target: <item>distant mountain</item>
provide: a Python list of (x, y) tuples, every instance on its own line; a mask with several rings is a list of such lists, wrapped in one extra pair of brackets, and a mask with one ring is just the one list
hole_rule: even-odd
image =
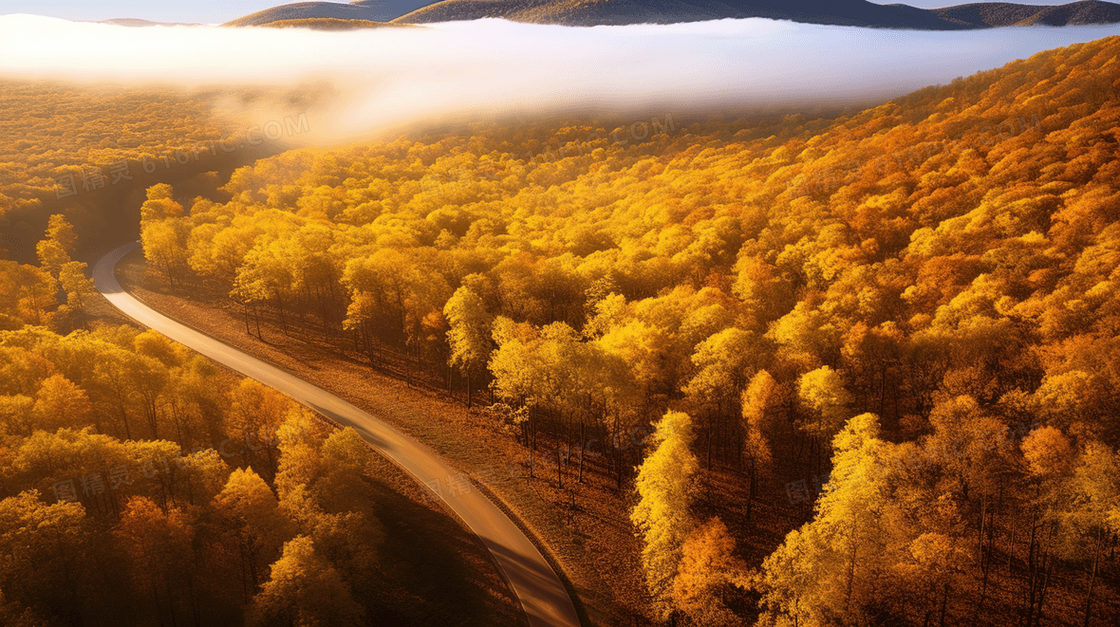
[(418, 25), (403, 23), (381, 22), (353, 19), (315, 18), (306, 18), (304, 19), (280, 20), (265, 23), (262, 27), (273, 28), (301, 28), (314, 30), (335, 31), (377, 28), (424, 28)]
[(862, 0), (447, 0), (431, 3), (426, 0), (357, 0), (348, 4), (325, 2), (307, 2), (278, 6), (230, 22), (228, 26), (259, 26), (281, 21), (316, 19), (362, 20), (403, 23), (424, 23), (499, 18), (522, 22), (579, 26), (690, 22), (728, 18), (760, 17), (818, 24), (933, 30), (956, 30), (1040, 24), (1055, 26), (1120, 22), (1120, 4), (1090, 0), (1055, 6), (1038, 6), (1007, 3), (981, 3), (926, 10), (903, 4), (880, 5)]
[(969, 26), (948, 21), (936, 14), (903, 5), (885, 6), (859, 0), (828, 1), (824, 0), (445, 0), (420, 9), (402, 17), (398, 21), (416, 23), (466, 20), (495, 17), (524, 22), (560, 24), (578, 26), (687, 22), (729, 18), (759, 17), (790, 20), (807, 23), (905, 28), (958, 30)]
[(982, 3), (968, 4), (931, 10), (944, 19), (976, 28), (1033, 25), (1037, 24), (1055, 26), (1112, 23), (1120, 22), (1120, 5), (1107, 2), (1088, 0), (1061, 5), (1049, 6), (1021, 5), (1009, 3)]
[(1007, 3), (982, 3), (932, 10), (920, 9), (903, 4), (880, 5), (860, 0), (590, 0), (444, 0), (401, 17), (397, 21), (415, 23), (478, 19), (485, 17), (498, 17), (516, 21), (586, 26), (606, 24), (669, 23), (728, 18), (762, 17), (808, 23), (873, 27), (951, 30), (1034, 24), (1060, 25), (1120, 22), (1120, 5), (1107, 2), (1086, 1), (1057, 6), (1032, 6)]
[(429, 4), (433, 0), (357, 0), (348, 4), (328, 2), (305, 2), (283, 5), (264, 10), (229, 22), (226, 26), (260, 26), (280, 21), (315, 19), (348, 19), (381, 22), (388, 22)]

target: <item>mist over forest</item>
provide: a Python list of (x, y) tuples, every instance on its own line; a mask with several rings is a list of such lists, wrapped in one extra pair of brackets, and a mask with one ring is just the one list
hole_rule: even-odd
[[(419, 125), (490, 121), (507, 115), (552, 116), (579, 113), (633, 115), (669, 111), (677, 113), (772, 114), (812, 110), (834, 110), (873, 105), (929, 85), (942, 84), (1046, 50), (1116, 34), (1116, 26), (1035, 27), (956, 32), (912, 31), (814, 25), (764, 19), (726, 20), (668, 25), (608, 26), (577, 28), (487, 20), (344, 32), (318, 32), (300, 29), (189, 27), (132, 28), (14, 15), (0, 17), (0, 77), (68, 81), (86, 85), (159, 86), (192, 90), (264, 87), (305, 93), (314, 133), (304, 137), (327, 143), (367, 137), (370, 133)], [(266, 103), (258, 102), (252, 116), (267, 119)]]

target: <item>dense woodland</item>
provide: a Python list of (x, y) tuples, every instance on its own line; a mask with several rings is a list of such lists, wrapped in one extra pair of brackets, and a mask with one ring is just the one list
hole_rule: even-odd
[[(705, 625), (729, 624), (758, 615), (759, 625), (944, 625), (968, 619), (990, 625), (1113, 624), (1119, 615), (1115, 551), (1120, 523), (1120, 395), (1120, 187), (1120, 38), (1049, 52), (841, 118), (678, 125), (670, 115), (615, 128), (580, 122), (557, 131), (526, 125), (344, 148), (295, 150), (238, 170), (223, 189), (233, 200), (182, 199), (168, 186), (153, 187), (143, 208), (142, 239), (147, 257), (173, 284), (216, 284), (243, 308), (248, 333), (263, 316), (351, 341), (376, 365), (384, 345), (408, 353), (418, 369), (444, 373), (533, 451), (545, 439), (565, 441), (577, 482), (588, 443), (621, 437), (634, 426), (657, 425), (646, 460), (635, 471), (616, 458), (619, 498), (634, 498), (633, 520), (656, 619)], [(760, 564), (744, 564), (723, 521), (696, 506), (697, 484), (713, 469), (733, 469), (751, 484), (750, 501), (791, 498), (805, 483), (788, 483), (789, 494), (759, 493), (760, 478), (829, 477), (816, 491), (813, 514)]]
[(84, 176), (95, 170), (105, 178), (101, 185), (112, 184), (111, 164), (124, 160), (157, 159), (180, 150), (193, 150), (212, 141), (224, 139), (238, 129), (228, 121), (222, 122), (213, 117), (214, 98), (195, 94), (117, 89), (94, 91), (61, 85), (3, 81), (0, 85), (0, 108), (10, 114), (0, 119), (0, 217), (15, 208), (40, 205), (44, 197), (54, 197), (58, 191), (57, 179), (66, 175), (76, 175), (80, 192)]
[[(0, 255), (27, 263), (35, 260), (34, 249), (50, 215), (63, 212), (82, 236), (75, 254), (83, 258), (104, 241), (115, 241), (136, 231), (137, 211), (146, 187), (158, 182), (174, 182), (183, 192), (212, 193), (218, 183), (218, 175), (227, 176), (234, 168), (279, 151), (278, 142), (258, 136), (261, 125), (275, 118), (300, 134), (308, 129), (305, 118), (307, 94), (287, 91), (282, 94), (265, 90), (213, 90), (203, 91), (105, 86), (94, 88), (50, 83), (4, 80), (0, 84), (0, 183)], [(285, 113), (251, 113), (261, 102), (284, 103), (266, 108)]]
[[(411, 588), (423, 566), (404, 563), (386, 547), (381, 512), (386, 493), (371, 480), (369, 447), (353, 429), (330, 429), (307, 410), (265, 386), (218, 371), (210, 361), (156, 333), (92, 320), (90, 305), (98, 297), (82, 263), (69, 260), (77, 235), (62, 215), (55, 215), (38, 249), (40, 267), (0, 259), (0, 622), (11, 627), (44, 627), (68, 625), (343, 625), (418, 624), (449, 619)], [(441, 586), (441, 594), (454, 597), (462, 592)]]
[[(845, 625), (1109, 625), (1120, 617), (1120, 573), (1115, 556), (1120, 520), (1120, 344), (1120, 160), (1120, 38), (1050, 52), (839, 118), (690, 123), (667, 114), (617, 127), (579, 120), (559, 129), (525, 123), (342, 148), (294, 150), (236, 171), (218, 194), (187, 198), (170, 185), (151, 186), (142, 208), (141, 237), (149, 263), (173, 285), (218, 287), (240, 306), (248, 334), (263, 320), (349, 342), (376, 366), (389, 349), (406, 355), (416, 372), (438, 377), (538, 455), (551, 443), (566, 442), (568, 482), (583, 480), (585, 451), (601, 451), (640, 540), (652, 619), (678, 624)], [(212, 366), (155, 334), (91, 323), (85, 265), (71, 260), (75, 235), (65, 218), (55, 217), (37, 248), (38, 266), (0, 260), (0, 623), (21, 625), (155, 623), (371, 623), (376, 613), (354, 600), (378, 597), (377, 505), (359, 488), (359, 439), (351, 432), (317, 433), (305, 412), (257, 384), (214, 378)], [(764, 560), (744, 560), (742, 530), (766, 500), (813, 503)], [(3, 182), (8, 205), (29, 201), (54, 171), (22, 152), (5, 157), (32, 183)], [(735, 472), (750, 489), (741, 509), (699, 498), (708, 474)], [(608, 442), (636, 428), (655, 428), (638, 467)], [(243, 455), (224, 458), (223, 441)]]

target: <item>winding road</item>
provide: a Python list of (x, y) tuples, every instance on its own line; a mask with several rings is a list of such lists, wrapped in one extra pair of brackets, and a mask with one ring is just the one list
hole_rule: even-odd
[[(93, 270), (93, 277), (98, 290), (111, 304), (137, 323), (156, 330), (204, 355), (289, 396), (308, 407), (338, 422), (352, 427), (381, 454), (409, 473), (421, 484), (428, 484), (458, 474), (430, 449), (381, 420), (334, 395), (276, 367), (253, 357), (156, 312), (124, 291), (115, 274), (115, 267), (123, 257), (140, 246), (137, 241), (117, 249), (100, 259)], [(571, 598), (557, 575), (536, 547), (513, 521), (482, 493), (472, 489), (452, 497), (439, 495), (450, 509), (479, 537), (495, 559), (526, 614), (531, 626), (578, 627), (580, 623)]]

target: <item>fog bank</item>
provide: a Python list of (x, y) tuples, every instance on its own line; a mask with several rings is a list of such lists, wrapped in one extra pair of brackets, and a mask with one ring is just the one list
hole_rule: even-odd
[(312, 89), (321, 96), (306, 110), (316, 137), (335, 141), (412, 123), (483, 121), (501, 115), (552, 114), (591, 111), (620, 114), (656, 111), (678, 114), (715, 110), (754, 113), (876, 103), (931, 84), (940, 84), (1049, 49), (1120, 34), (1120, 26), (1037, 27), (960, 31), (909, 31), (813, 25), (763, 19), (729, 20), (661, 26), (649, 25), (582, 28), (514, 23), (498, 20), (438, 24), (427, 27), (326, 32), (295, 29), (188, 27), (129, 28), (23, 15), (0, 16), (0, 78), (200, 89), (235, 87)]

